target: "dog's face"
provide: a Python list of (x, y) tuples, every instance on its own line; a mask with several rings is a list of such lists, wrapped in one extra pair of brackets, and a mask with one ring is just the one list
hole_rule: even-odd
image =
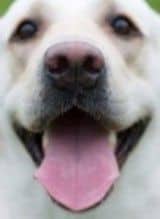
[(156, 76), (158, 64), (157, 60), (156, 21), (156, 15), (147, 7), (143, 1), (109, 0), (79, 0), (67, 2), (63, 0), (20, 0), (15, 3), (1, 22), (0, 62), (3, 69), (0, 77), (2, 78), (1, 91), (3, 105), (8, 114), (18, 138), (22, 141), (36, 163), (39, 167), (36, 176), (52, 198), (72, 210), (84, 210), (93, 206), (101, 201), (111, 189), (120, 174), (120, 170), (129, 154), (139, 141), (155, 111), (155, 102), (158, 91), (158, 84)]

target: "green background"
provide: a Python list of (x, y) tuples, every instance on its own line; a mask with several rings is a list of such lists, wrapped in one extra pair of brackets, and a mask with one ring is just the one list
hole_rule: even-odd
[[(0, 6), (0, 13), (3, 13), (4, 11), (12, 1), (13, 0), (0, 0), (1, 1)], [(159, 10), (160, 10), (160, 0), (148, 0), (151, 5), (155, 8)]]

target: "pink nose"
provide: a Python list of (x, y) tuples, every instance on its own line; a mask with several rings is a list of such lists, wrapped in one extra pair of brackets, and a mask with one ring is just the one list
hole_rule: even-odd
[(66, 42), (64, 43), (60, 43), (53, 46), (48, 49), (45, 55), (45, 66), (48, 72), (52, 78), (55, 84), (59, 88), (69, 88), (74, 86), (78, 84), (83, 87), (86, 88), (94, 87), (97, 81), (100, 77), (103, 72), (104, 72), (105, 64), (103, 56), (100, 51), (100, 50), (93, 46), (87, 43), (83, 42)]

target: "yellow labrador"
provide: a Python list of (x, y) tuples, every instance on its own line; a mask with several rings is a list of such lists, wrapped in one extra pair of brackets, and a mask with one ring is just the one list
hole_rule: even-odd
[(160, 219), (160, 112), (159, 108), (160, 94), (160, 48), (159, 35), (160, 24), (158, 15), (150, 9), (143, 0), (73, 0), (69, 1), (59, 0), (17, 0), (1, 20), (0, 41), (0, 101), (1, 105), (0, 118), (1, 134), (0, 161), (0, 217), (4, 219), (98, 219), (149, 219)]

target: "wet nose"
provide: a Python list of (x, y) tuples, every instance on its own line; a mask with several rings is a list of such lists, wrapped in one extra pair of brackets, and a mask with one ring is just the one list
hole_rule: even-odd
[(50, 47), (46, 52), (45, 57), (45, 66), (55, 85), (59, 88), (66, 88), (68, 89), (76, 85), (78, 85), (84, 88), (89, 88), (94, 87), (104, 71), (105, 66), (105, 62), (101, 51), (97, 48), (85, 42), (66, 42), (64, 43), (60, 43)]

